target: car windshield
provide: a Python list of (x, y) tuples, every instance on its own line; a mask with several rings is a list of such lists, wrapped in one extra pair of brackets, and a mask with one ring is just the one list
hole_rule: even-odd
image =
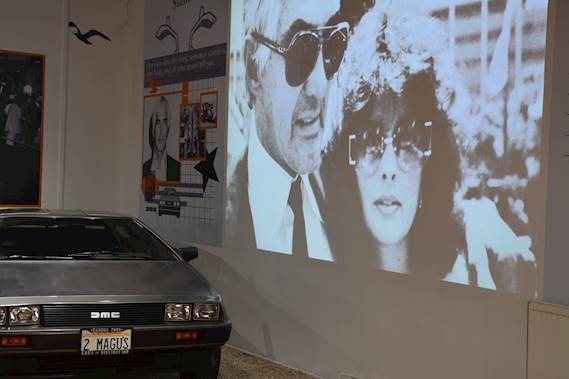
[(132, 220), (104, 218), (98, 219), (22, 217), (4, 219), (0, 223), (0, 260), (37, 259), (131, 259), (172, 260), (176, 259), (168, 247), (147, 230)]

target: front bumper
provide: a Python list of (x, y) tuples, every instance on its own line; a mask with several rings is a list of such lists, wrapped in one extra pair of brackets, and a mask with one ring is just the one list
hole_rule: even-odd
[[(0, 376), (21, 377), (42, 375), (51, 376), (81, 375), (88, 374), (98, 377), (106, 377), (112, 373), (145, 372), (189, 371), (199, 372), (210, 369), (215, 363), (215, 356), (221, 347), (229, 338), (232, 324), (228, 321), (193, 323), (185, 326), (175, 325), (145, 326), (122, 326), (126, 328), (132, 328), (132, 348), (128, 355), (104, 355), (84, 356), (80, 355), (81, 329), (90, 329), (90, 327), (78, 328), (21, 328), (0, 330), (0, 337), (11, 335), (24, 335), (30, 337), (30, 346), (19, 348), (0, 348)], [(176, 332), (198, 330), (200, 337), (198, 341), (176, 341)]]

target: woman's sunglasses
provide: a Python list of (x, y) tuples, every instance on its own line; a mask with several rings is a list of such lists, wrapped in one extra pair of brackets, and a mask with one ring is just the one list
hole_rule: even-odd
[(349, 135), (348, 161), (350, 165), (359, 167), (360, 171), (369, 176), (375, 175), (378, 171), (381, 159), (388, 145), (393, 146), (400, 168), (404, 171), (408, 171), (420, 165), (432, 155), (432, 132), (433, 122), (429, 120), (419, 122), (414, 120), (407, 125), (398, 127), (393, 135), (385, 138), (383, 128), (379, 128), (367, 131), (360, 134), (353, 134)]
[(300, 85), (306, 81), (312, 72), (317, 61), (320, 50), (322, 50), (324, 67), (327, 80), (330, 80), (338, 70), (346, 49), (348, 40), (349, 24), (346, 22), (342, 22), (334, 26), (327, 26), (306, 30), (300, 31), (294, 34), (288, 46), (284, 47), (256, 32), (250, 33), (254, 39), (265, 46), (284, 57), (286, 66), (285, 71), (286, 80), (290, 86), (295, 87)]

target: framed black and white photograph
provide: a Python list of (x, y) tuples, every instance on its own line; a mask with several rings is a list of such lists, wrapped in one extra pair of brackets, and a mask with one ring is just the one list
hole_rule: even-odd
[(45, 56), (41, 55), (14, 51), (0, 50), (0, 206), (40, 207), (41, 203), (41, 184), (43, 111)]

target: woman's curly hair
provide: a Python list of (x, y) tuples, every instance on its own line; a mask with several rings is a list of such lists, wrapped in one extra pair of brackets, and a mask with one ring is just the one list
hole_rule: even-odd
[[(453, 128), (459, 115), (466, 109), (468, 98), (455, 73), (453, 63), (448, 51), (447, 39), (441, 22), (416, 9), (408, 10), (396, 1), (378, 1), (372, 9), (364, 16), (352, 35), (337, 79), (335, 95), (343, 100), (334, 119), (340, 125), (337, 129), (339, 136), (330, 148), (346, 156), (347, 135), (375, 128), (372, 122), (361, 122), (370, 119), (376, 100), (381, 94), (390, 91), (400, 96), (404, 93), (414, 94), (406, 105), (410, 109), (432, 109), (433, 120), (432, 135), (432, 154), (424, 163), (421, 180), (422, 206), (418, 209), (409, 234), (410, 271), (442, 277), (450, 271), (458, 250), (465, 245), (461, 226), (454, 214), (454, 194), (460, 179), (460, 158)], [(338, 202), (351, 209), (355, 220), (363, 220), (359, 190), (348, 195), (347, 191), (327, 191), (330, 206)], [(340, 242), (340, 249), (335, 252), (337, 260), (351, 260), (345, 250), (350, 248)], [(369, 235), (356, 237), (362, 241), (369, 240), (371, 251), (374, 244), (366, 226), (359, 225)], [(354, 169), (350, 167), (341, 175), (349, 175), (356, 183)], [(335, 180), (342, 180), (336, 166)], [(357, 205), (345, 199), (349, 196), (355, 198)], [(328, 180), (328, 188), (332, 183)]]

